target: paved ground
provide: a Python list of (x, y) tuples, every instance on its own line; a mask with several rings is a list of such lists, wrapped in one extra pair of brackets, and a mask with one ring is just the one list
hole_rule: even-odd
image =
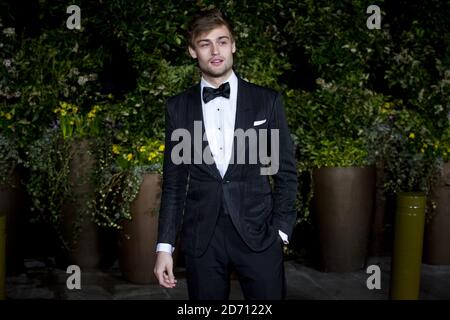
[[(182, 300), (187, 299), (186, 281), (183, 275), (183, 269), (177, 269), (178, 285), (176, 289), (167, 290), (155, 285), (140, 285), (129, 283), (123, 279), (116, 265), (106, 271), (92, 270), (82, 270), (81, 290), (67, 290), (66, 281), (68, 275), (65, 270), (49, 267), (49, 263), (36, 260), (25, 260), (25, 272), (16, 276), (7, 277), (7, 299), (61, 299), (65, 300), (80, 299), (86, 300), (113, 299), (123, 300), (132, 299), (140, 300), (147, 299), (165, 300), (170, 299)], [(364, 270), (348, 273), (323, 273), (302, 263), (292, 260), (286, 261), (287, 291), (287, 300), (339, 300), (343, 299), (374, 300), (388, 300), (390, 265), (390, 257), (378, 257), (369, 259), (368, 265), (375, 264), (380, 266), (381, 272), (381, 290), (369, 290), (366, 285), (366, 281), (369, 275)], [(450, 299), (450, 266), (434, 266), (422, 264), (422, 271), (420, 300)], [(239, 300), (243, 298), (237, 281), (233, 279), (230, 299)]]

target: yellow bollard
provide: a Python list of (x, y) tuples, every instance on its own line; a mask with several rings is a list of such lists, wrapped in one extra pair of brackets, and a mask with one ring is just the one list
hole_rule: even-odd
[(421, 193), (400, 193), (397, 197), (397, 202), (395, 220), (395, 230), (391, 274), (391, 286), (390, 291), (391, 299), (396, 300), (415, 300), (419, 299), (420, 289), (421, 267), (425, 216), (426, 196)]
[(6, 240), (6, 215), (2, 215), (0, 212), (0, 300), (4, 300), (6, 297), (6, 292), (5, 283), (6, 279), (5, 270), (6, 266), (5, 262)]

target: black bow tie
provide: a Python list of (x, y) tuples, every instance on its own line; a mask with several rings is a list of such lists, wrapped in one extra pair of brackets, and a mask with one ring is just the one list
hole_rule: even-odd
[(207, 103), (217, 97), (222, 96), (226, 98), (230, 98), (230, 86), (228, 82), (222, 84), (219, 88), (215, 89), (210, 87), (204, 87), (202, 92), (203, 98), (204, 103)]

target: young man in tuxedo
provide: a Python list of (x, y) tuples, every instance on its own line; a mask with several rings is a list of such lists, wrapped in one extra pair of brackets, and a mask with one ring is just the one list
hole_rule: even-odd
[[(230, 24), (217, 9), (203, 13), (194, 20), (190, 28), (189, 52), (193, 59), (197, 59), (202, 76), (201, 82), (168, 100), (165, 117), (166, 132), (162, 197), (159, 220), (157, 255), (154, 272), (161, 286), (171, 289), (177, 285), (173, 272), (172, 254), (177, 233), (181, 226), (181, 251), (184, 252), (189, 298), (195, 300), (228, 300), (230, 284), (230, 274), (234, 269), (238, 275), (245, 299), (283, 299), (285, 292), (285, 284), (282, 246), (289, 241), (296, 219), (295, 203), (297, 188), (297, 177), (293, 143), (291, 139), (284, 112), (280, 94), (272, 90), (251, 84), (238, 77), (232, 69), (236, 43)], [(265, 130), (269, 134), (265, 135), (270, 155), (276, 155), (276, 166), (272, 167), (273, 188), (266, 172), (267, 162), (248, 160), (265, 145), (257, 133)], [(183, 141), (185, 149), (179, 152), (179, 134), (171, 135), (177, 131), (189, 133), (193, 138)], [(248, 144), (237, 143), (236, 133), (248, 132)], [(196, 137), (201, 131), (201, 150), (195, 145)], [(249, 138), (253, 129), (257, 140)], [(173, 160), (182, 153), (183, 161)], [(246, 160), (239, 162), (239, 155), (244, 155)], [(212, 161), (206, 161), (205, 156), (211, 155)], [(201, 161), (195, 160), (199, 153), (202, 157)]]

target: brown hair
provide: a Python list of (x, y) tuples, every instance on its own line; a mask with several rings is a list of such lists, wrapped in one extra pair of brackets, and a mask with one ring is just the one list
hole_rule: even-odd
[(219, 9), (216, 8), (211, 10), (203, 11), (197, 15), (196, 15), (190, 24), (188, 31), (188, 45), (193, 48), (195, 48), (195, 40), (200, 34), (211, 31), (215, 28), (222, 26), (226, 26), (229, 31), (231, 36), (231, 40), (234, 41), (234, 37), (233, 30), (231, 23), (227, 20)]

